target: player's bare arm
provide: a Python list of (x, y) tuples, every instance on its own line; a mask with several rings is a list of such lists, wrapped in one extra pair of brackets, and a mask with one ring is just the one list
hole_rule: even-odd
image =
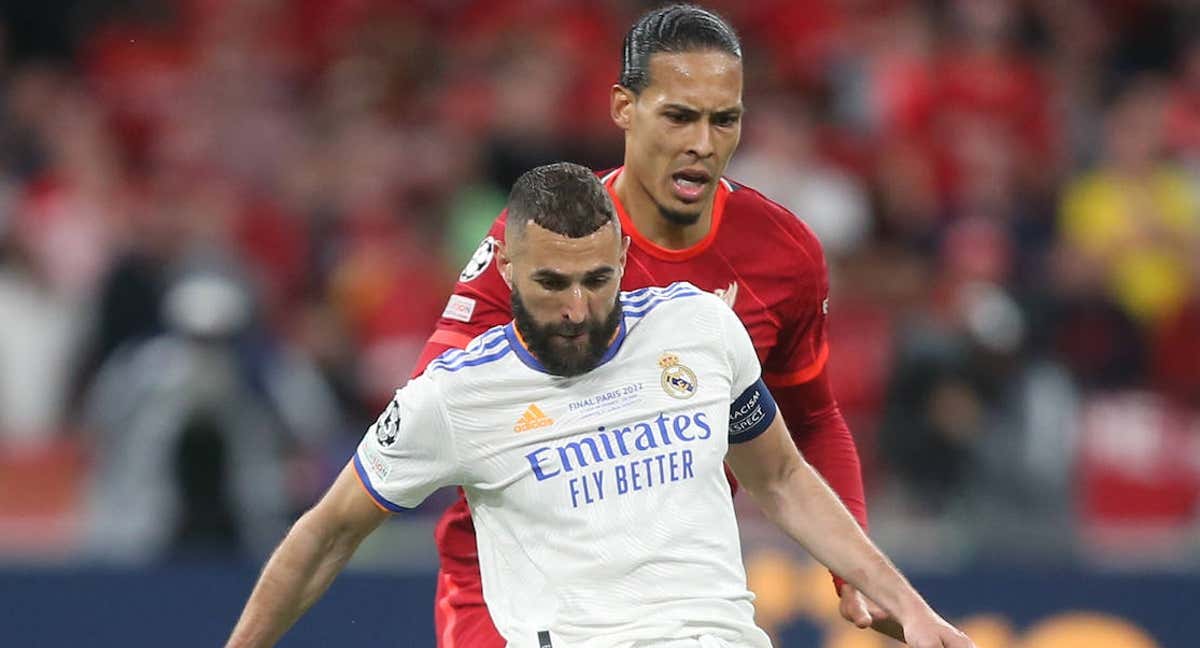
[(777, 416), (766, 431), (750, 441), (731, 445), (726, 459), (739, 481), (768, 517), (821, 562), (882, 606), (901, 624), (908, 644), (920, 648), (974, 648), (974, 643), (936, 614), (881, 551), (875, 547), (837, 497), (800, 454), (791, 440), (782, 417)]
[(324, 497), (296, 522), (266, 565), (227, 644), (227, 648), (248, 648), (274, 645), (302, 614), (318, 600), (357, 549), (362, 540), (381, 524), (389, 514), (377, 506), (359, 482), (352, 465), (348, 463)]

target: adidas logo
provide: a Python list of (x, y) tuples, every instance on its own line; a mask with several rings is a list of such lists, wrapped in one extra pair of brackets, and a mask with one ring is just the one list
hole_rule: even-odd
[(553, 425), (554, 420), (549, 417), (535, 404), (530, 404), (521, 417), (516, 423), (513, 428), (515, 432), (524, 432)]

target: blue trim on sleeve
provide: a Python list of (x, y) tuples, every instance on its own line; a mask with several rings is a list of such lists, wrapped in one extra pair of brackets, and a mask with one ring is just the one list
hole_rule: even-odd
[(743, 443), (755, 439), (768, 429), (777, 415), (777, 405), (761, 377), (745, 390), (730, 406), (729, 443)]
[(476, 339), (477, 347), (473, 341), (472, 346), (465, 350), (449, 350), (430, 363), (427, 370), (436, 369), (451, 372), (455, 372), (463, 368), (477, 366), (496, 361), (504, 357), (512, 350), (502, 328), (497, 330), (486, 338), (482, 336)]
[(511, 347), (505, 346), (488, 355), (481, 356), (469, 359), (451, 366), (444, 365), (440, 365), (436, 368), (442, 369), (448, 372), (454, 372), (467, 367), (472, 367), (490, 363), (501, 359), (512, 351)]
[(682, 290), (673, 293), (669, 296), (652, 299), (636, 307), (625, 306), (623, 313), (625, 317), (643, 317), (660, 305), (668, 301), (680, 298), (700, 295), (704, 292), (697, 290)]
[(506, 339), (501, 327), (496, 327), (475, 338), (466, 349), (448, 349), (434, 359), (430, 364), (437, 363), (447, 367), (455, 364), (466, 358), (488, 352), (496, 347)]
[(361, 482), (373, 499), (387, 510), (398, 513), (406, 511), (407, 509), (390, 501), (381, 495), (374, 487), (362, 464), (357, 451), (355, 451), (353, 459), (353, 464)]
[(674, 282), (664, 287), (648, 287), (627, 292), (622, 295), (621, 300), (624, 307), (632, 309), (637, 309), (651, 301), (669, 299), (677, 293), (686, 291), (699, 292), (698, 288), (686, 282)]

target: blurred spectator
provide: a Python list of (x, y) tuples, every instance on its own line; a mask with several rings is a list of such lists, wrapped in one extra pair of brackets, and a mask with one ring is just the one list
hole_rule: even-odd
[(801, 218), (815, 231), (828, 256), (839, 257), (858, 247), (868, 232), (870, 225), (868, 199), (864, 188), (855, 178), (821, 159), (815, 148), (812, 120), (801, 106), (779, 101), (769, 101), (755, 107), (755, 120), (747, 128), (748, 140), (730, 165), (729, 176), (743, 182), (775, 200)]
[(1190, 408), (1200, 414), (1200, 333), (1200, 280), (1196, 292), (1184, 307), (1167, 319), (1159, 329), (1153, 344), (1152, 369), (1152, 386), (1174, 401), (1176, 405)]
[(1171, 89), (1167, 109), (1165, 136), (1168, 151), (1191, 172), (1194, 182), (1200, 185), (1200, 37), (1194, 37), (1191, 43), (1183, 50), (1178, 63), (1178, 78)]
[(1072, 180), (1065, 189), (1060, 222), (1064, 243), (1073, 254), (1081, 255), (1085, 263), (1095, 267), (1109, 295), (1134, 318), (1151, 326), (1178, 310), (1190, 292), (1190, 265), (1200, 252), (1200, 195), (1187, 178), (1164, 158), (1163, 141), (1164, 88), (1158, 81), (1144, 77), (1121, 94), (1107, 113), (1105, 158), (1091, 171)]
[(265, 342), (253, 334), (252, 303), (241, 284), (222, 274), (209, 271), (184, 274), (168, 291), (164, 302), (165, 334), (122, 347), (103, 365), (88, 398), (87, 421), (96, 458), (87, 516), (87, 555), (96, 560), (132, 563), (238, 554), (261, 557), (273, 547), (294, 511), (312, 496), (314, 483), (301, 493), (289, 492), (288, 456), (311, 451), (336, 427), (339, 416), (333, 398), (313, 366), (285, 346)]
[(67, 423), (62, 417), (68, 398), (71, 365), (83, 334), (83, 315), (80, 305), (55, 290), (48, 279), (47, 271), (30, 252), (22, 240), (9, 240), (0, 269), (0, 350), (0, 442), (34, 446), (48, 443), (61, 432), (60, 426)]

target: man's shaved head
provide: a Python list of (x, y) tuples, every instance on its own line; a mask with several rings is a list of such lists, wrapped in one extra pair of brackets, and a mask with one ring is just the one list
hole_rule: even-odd
[(515, 252), (527, 224), (533, 222), (552, 233), (575, 239), (590, 235), (609, 223), (615, 224), (619, 236), (619, 222), (615, 216), (614, 208), (605, 188), (591, 170), (576, 164), (561, 162), (535, 168), (522, 175), (513, 186), (508, 200), (505, 238), (511, 251)]

